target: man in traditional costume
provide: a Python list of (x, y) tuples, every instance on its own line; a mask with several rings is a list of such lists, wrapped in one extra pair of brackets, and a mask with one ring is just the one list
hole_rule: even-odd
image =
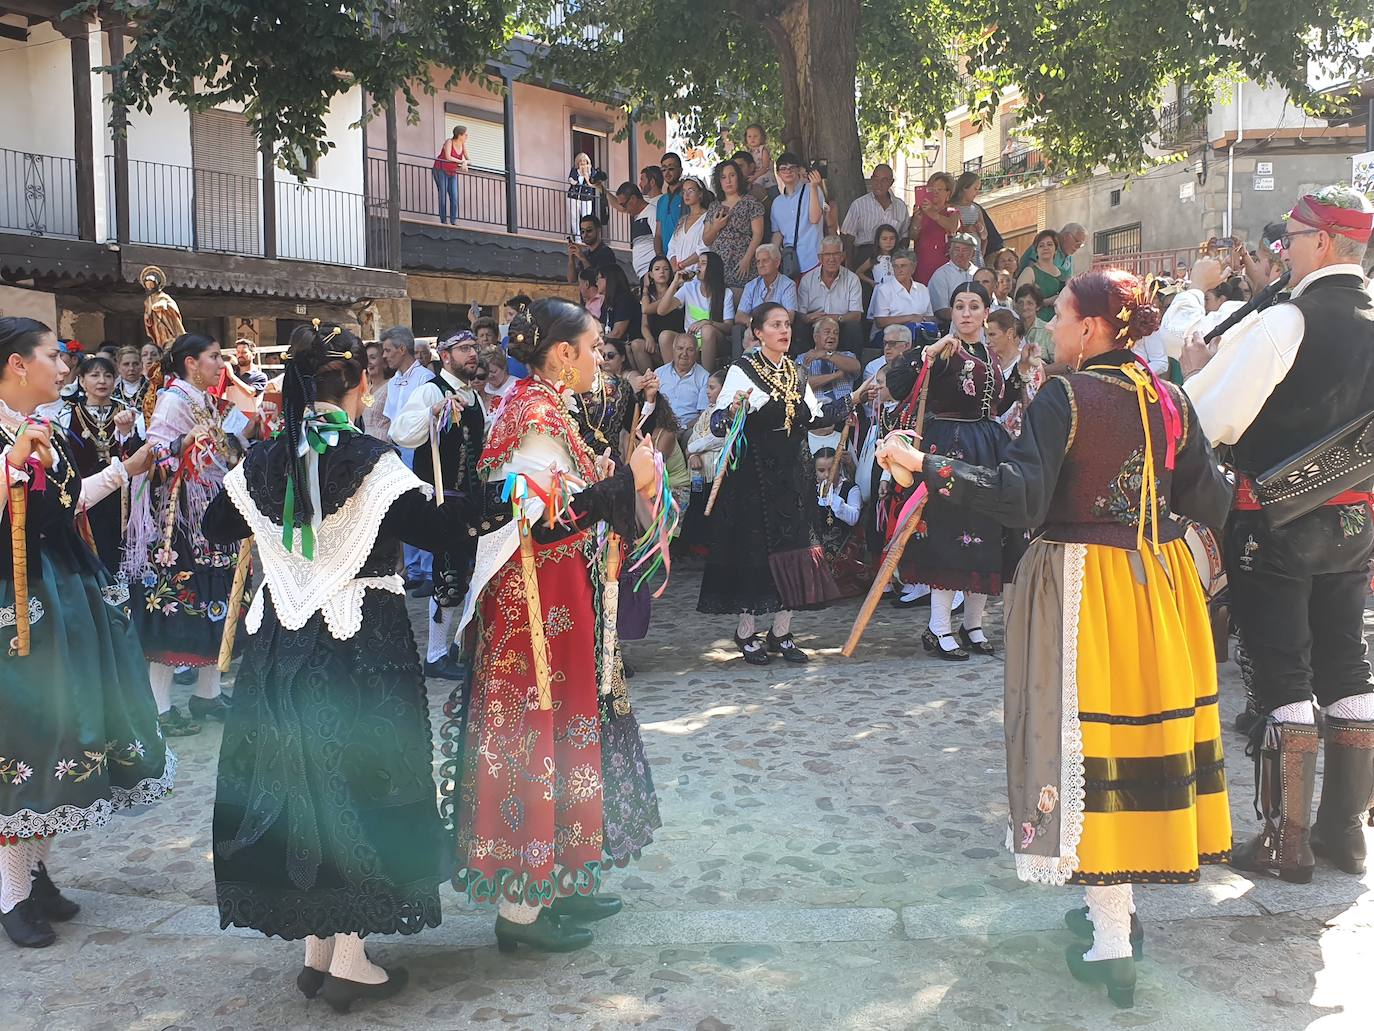
[[(1210, 441), (1228, 445), (1238, 481), (1235, 507), (1223, 543), (1235, 623), (1253, 663), (1256, 697), (1265, 716), (1252, 733), (1264, 829), (1233, 851), (1232, 866), (1248, 872), (1270, 871), (1291, 882), (1309, 882), (1318, 854), (1349, 873), (1364, 873), (1366, 848), (1360, 823), (1374, 793), (1374, 696), (1362, 625), (1374, 536), (1370, 515), (1374, 456), (1374, 306), (1360, 265), (1374, 226), (1370, 202), (1355, 189), (1331, 187), (1301, 198), (1290, 213), (1283, 243), (1292, 271), (1290, 297), (1244, 319), (1211, 349), (1192, 333), (1182, 355), (1187, 391)], [(1325, 773), (1315, 825), (1311, 821), (1318, 742), (1313, 697), (1325, 713)]]
[[(473, 333), (461, 330), (438, 343), (442, 374), (415, 388), (390, 428), (391, 439), (401, 447), (414, 449), (414, 471), (422, 481), (433, 484), (437, 497), (474, 509), (483, 487), (476, 471), (484, 444), (486, 418), (472, 383), (478, 368), (478, 348)], [(466, 595), (476, 551), (478, 528), (474, 525), (469, 532), (453, 540), (446, 550), (435, 555), (425, 668), (425, 676), (457, 681), (463, 673), (450, 653), (454, 642), (453, 621)]]

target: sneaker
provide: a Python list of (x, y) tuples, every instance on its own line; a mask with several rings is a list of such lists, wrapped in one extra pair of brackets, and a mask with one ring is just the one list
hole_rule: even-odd
[(168, 711), (159, 715), (158, 721), (164, 737), (168, 738), (177, 737), (187, 737), (199, 734), (202, 729), (201, 725), (182, 715), (176, 706), (172, 706)]

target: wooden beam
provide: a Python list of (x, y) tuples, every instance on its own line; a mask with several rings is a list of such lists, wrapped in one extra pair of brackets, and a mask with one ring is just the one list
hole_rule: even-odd
[(0, 23), (0, 37), (22, 42), (27, 42), (29, 34), (26, 28), (11, 25), (4, 23)]
[(85, 34), (70, 38), (72, 85), (74, 108), (74, 143), (78, 237), (83, 240), (95, 241), (96, 232), (94, 128), (94, 117), (89, 43)]
[(386, 107), (386, 151), (388, 202), (387, 217), (387, 268), (399, 271), (401, 264), (400, 196), (398, 153), (398, 119), (394, 92), (388, 99)]
[[(121, 245), (129, 244), (131, 235), (130, 190), (127, 127), (127, 111), (123, 104), (113, 101), (113, 138), (114, 166), (113, 170), (115, 201), (116, 240)], [(124, 38), (122, 29), (107, 27), (111, 65), (117, 66), (124, 58)], [(116, 70), (112, 77), (116, 90), (123, 76)]]

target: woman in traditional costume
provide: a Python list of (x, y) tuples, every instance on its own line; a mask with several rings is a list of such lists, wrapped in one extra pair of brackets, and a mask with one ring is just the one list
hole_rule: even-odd
[(487, 512), (519, 506), (521, 517), (498, 526), (490, 515), (483, 519), (476, 566), (461, 625), (477, 616), (477, 645), (469, 697), (460, 689), (449, 701), (442, 785), (457, 834), (454, 885), (476, 901), (500, 901), (495, 933), (502, 952), (524, 945), (549, 951), (570, 951), (591, 943), (591, 932), (578, 922), (610, 917), (622, 907), (618, 897), (594, 894), (604, 866), (626, 862), (647, 844), (659, 823), (656, 799), (616, 655), (614, 619), (617, 547), (600, 547), (603, 529), (633, 540), (637, 492), (661, 506), (663, 498), (651, 440), (641, 437), (624, 465), (595, 454), (584, 442), (571, 409), (573, 398), (595, 375), (600, 332), (591, 315), (566, 301), (540, 300), (510, 325), (510, 355), (531, 369), (506, 398), (491, 432), (479, 469), (487, 479)]
[(933, 497), (1014, 527), (1042, 527), (1019, 566), (1006, 611), (1005, 725), (1010, 813), (1008, 837), (1020, 878), (1041, 883), (1086, 885), (1087, 908), (1069, 911), (1065, 922), (1085, 942), (1068, 950), (1069, 969), (1079, 980), (1106, 985), (1116, 1005), (1131, 1006), (1143, 933), (1134, 913), (1132, 883), (1195, 883), (1200, 864), (1224, 862), (1232, 841), (1218, 717), (1216, 671), (1206, 602), (1175, 512), (1216, 527), (1226, 518), (1232, 494), (1184, 393), (1150, 374), (1135, 358), (1130, 345), (1157, 327), (1159, 315), (1136, 278), (1120, 270), (1098, 270), (1075, 277), (1055, 302), (1054, 352), (1082, 371), (1047, 381), (1027, 410), (1021, 434), (998, 466), (981, 467), (910, 447), (894, 435), (883, 448), (883, 461), (900, 476), (920, 475)]
[(151, 383), (143, 373), (142, 358), (139, 348), (129, 346), (119, 349), (114, 358), (118, 375), (114, 392), (116, 398), (123, 401), (127, 406), (141, 413)]
[(54, 333), (43, 324), (24, 318), (0, 318), (0, 444), (7, 472), (0, 560), (0, 922), (11, 940), (20, 947), (44, 947), (56, 940), (50, 922), (70, 919), (79, 909), (53, 885), (45, 865), (53, 836), (104, 825), (117, 810), (155, 802), (170, 790), (177, 762), (160, 735), (138, 638), (125, 608), (126, 597), (76, 527), (77, 514), (115, 492), (151, 460), (147, 448), (85, 479), (66, 435), (32, 419), (36, 407), (55, 401), (66, 371)]
[[(199, 718), (223, 719), (228, 706), (221, 693), (218, 657), (237, 555), (236, 546), (210, 544), (200, 529), (205, 510), (222, 489), (224, 475), (238, 460), (248, 439), (257, 433), (257, 416), (250, 420), (222, 396), (226, 372), (219, 345), (206, 337), (183, 333), (164, 356), (164, 385), (147, 428), (147, 439), (155, 445), (157, 460), (151, 474), (134, 482), (122, 569), (130, 583), (134, 613), (150, 668), (149, 674), (165, 734), (176, 737), (199, 732)], [(170, 691), (174, 669), (181, 666), (197, 669), (197, 680), (186, 718), (171, 704)]]
[(368, 387), (362, 344), (337, 326), (300, 327), (292, 334), (283, 386), (283, 430), (271, 443), (252, 448), (204, 513), (204, 536), (215, 547), (234, 550), (252, 534), (262, 561), (265, 581), (246, 617), (247, 639), (221, 746), (213, 831), (217, 899), (222, 927), (241, 926), (307, 944), (297, 986), (309, 998), (319, 993), (341, 1013), (357, 1000), (384, 998), (399, 992), (408, 979), (404, 968), (383, 969), (368, 961), (361, 939), (368, 934), (414, 934), (441, 921), (438, 885), (448, 876), (432, 771), (432, 742), (425, 688), (400, 576), (395, 573), (401, 541), (435, 551), (469, 529), (468, 509), (459, 504), (434, 505), (428, 488), (406, 467), (392, 447), (355, 429)]
[[(135, 453), (143, 444), (143, 423), (141, 413), (127, 402), (115, 400), (116, 372), (114, 364), (102, 355), (84, 358), (78, 369), (79, 391), (67, 401), (57, 421), (66, 430), (79, 470), (84, 479), (92, 477), (112, 464)], [(121, 568), (124, 534), (124, 519), (129, 503), (128, 485), (124, 482), (118, 491), (85, 511), (97, 552), (108, 571), (117, 572)]]
[[(984, 340), (984, 325), (992, 301), (983, 286), (970, 281), (956, 287), (951, 296), (951, 334), (921, 350), (912, 350), (888, 367), (887, 388), (893, 397), (904, 401), (898, 425), (913, 429), (920, 406), (920, 373), (928, 368), (928, 413), (922, 447), (973, 465), (997, 466), (1011, 441), (1006, 430), (995, 420), (1020, 398), (1022, 377), (1031, 375), (1024, 361), (1015, 376), (1005, 378), (1001, 363)], [(994, 653), (982, 625), (988, 595), (1001, 595), (1004, 576), (1014, 569), (1025, 542), (1024, 533), (1005, 531), (995, 518), (949, 504), (943, 496), (932, 496), (926, 507), (923, 520), (901, 559), (901, 581), (931, 585), (931, 615), (922, 642), (926, 651), (946, 660), (966, 661), (972, 651), (987, 656)], [(956, 593), (964, 592), (963, 623), (956, 638), (952, 623)], [(889, 516), (894, 516), (906, 499), (907, 491), (894, 491), (889, 500)]]
[[(711, 541), (697, 607), (699, 612), (739, 615), (735, 640), (747, 664), (766, 665), (772, 652), (793, 663), (807, 662), (806, 653), (795, 643), (790, 628), (793, 611), (822, 609), (841, 597), (813, 528), (816, 484), (807, 431), (814, 424), (836, 425), (848, 417), (852, 401), (847, 397), (830, 403), (823, 409), (789, 352), (792, 332), (790, 313), (781, 305), (771, 302), (755, 307), (750, 324), (761, 348), (732, 363), (713, 411), (712, 431), (725, 438), (737, 465), (725, 468), (711, 522)], [(773, 625), (765, 637), (756, 633), (756, 616), (774, 612)]]

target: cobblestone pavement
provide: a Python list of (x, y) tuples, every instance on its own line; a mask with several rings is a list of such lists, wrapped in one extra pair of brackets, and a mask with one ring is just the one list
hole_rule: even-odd
[[(837, 1029), (1366, 1028), (1374, 1026), (1369, 977), (1374, 961), (1374, 876), (1362, 881), (1323, 866), (1308, 887), (1248, 880), (1226, 869), (1208, 869), (1200, 885), (1139, 889), (1136, 900), (1148, 934), (1135, 1010), (1120, 1011), (1066, 975), (1062, 914), (1081, 900), (1078, 891), (1021, 885), (1003, 848), (1004, 806), (1000, 659), (946, 665), (918, 653), (925, 611), (881, 607), (855, 660), (837, 654), (858, 604), (797, 617), (793, 630), (815, 657), (809, 666), (746, 667), (733, 652), (730, 623), (694, 614), (698, 572), (678, 568), (647, 640), (627, 645), (636, 675), (632, 692), (657, 783), (665, 827), (641, 861), (607, 880), (627, 901), (624, 914), (595, 928), (595, 944), (572, 956), (498, 955), (491, 932), (492, 914), (445, 890), (444, 925), (412, 939), (375, 939), (371, 950), (383, 963), (408, 965), (414, 983), (400, 998), (340, 1017), (294, 990), (301, 947), (217, 928), (209, 836), (219, 728), (176, 744), (182, 768), (176, 794), (160, 806), (58, 841), (50, 863), (55, 877), (85, 908), (48, 951), (3, 951), (4, 1029), (60, 1029), (503, 1028)], [(1252, 828), (1252, 774), (1238, 735), (1226, 734), (1236, 828)], [(1223, 666), (1223, 711), (1227, 722), (1241, 705), (1238, 675)], [(436, 723), (447, 685), (430, 684)]]

